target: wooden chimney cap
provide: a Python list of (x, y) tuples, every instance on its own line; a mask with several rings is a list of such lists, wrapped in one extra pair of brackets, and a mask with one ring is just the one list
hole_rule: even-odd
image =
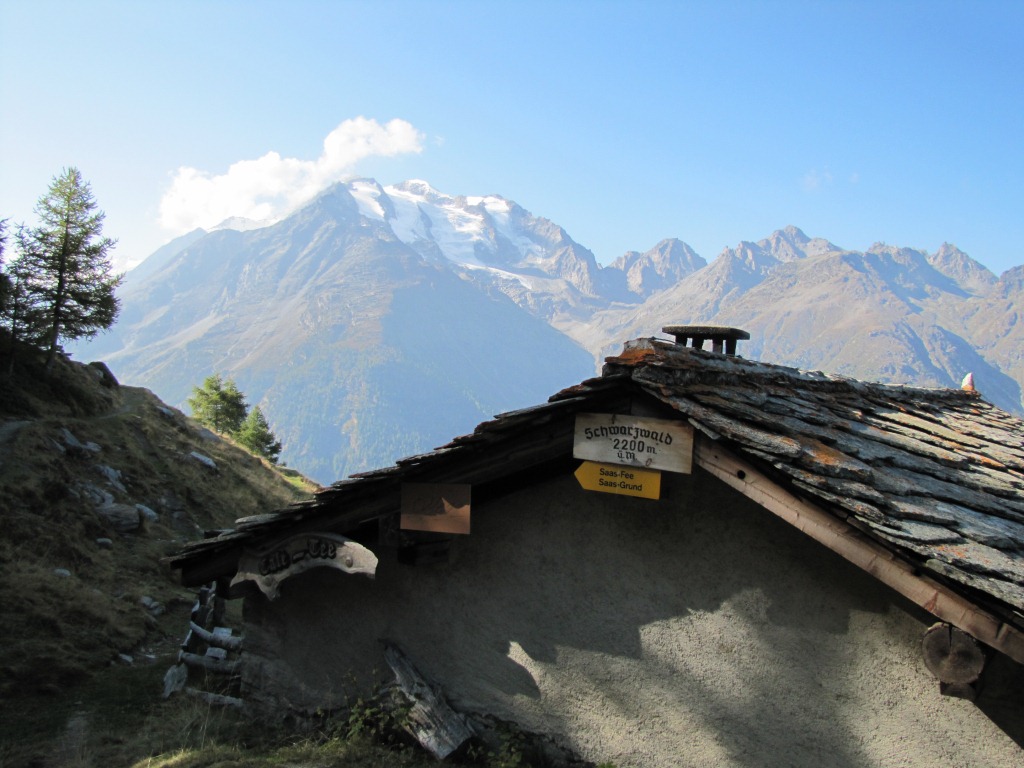
[(751, 334), (739, 328), (723, 326), (699, 325), (672, 325), (661, 328), (663, 332), (674, 336), (677, 345), (686, 346), (692, 338), (692, 348), (702, 349), (705, 341), (710, 339), (712, 343), (712, 351), (716, 353), (724, 353), (728, 355), (735, 355), (736, 345), (737, 340), (748, 340)]

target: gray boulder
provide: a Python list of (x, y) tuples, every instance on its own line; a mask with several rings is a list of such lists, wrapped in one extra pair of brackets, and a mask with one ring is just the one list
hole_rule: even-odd
[(66, 427), (62, 427), (60, 431), (61, 437), (68, 453), (84, 455), (99, 453), (102, 449), (99, 445), (93, 442), (80, 442)]
[(122, 481), (122, 473), (118, 470), (108, 466), (97, 464), (95, 468), (99, 474), (103, 476), (111, 486), (122, 493), (127, 493)]
[(142, 515), (135, 505), (112, 503), (97, 507), (97, 512), (107, 523), (114, 530), (121, 533), (128, 533), (138, 531), (142, 524)]
[(145, 522), (156, 522), (159, 518), (158, 513), (146, 505), (140, 504), (135, 504), (136, 507), (142, 516)]
[(83, 496), (96, 506), (107, 506), (113, 504), (113, 495), (107, 491), (91, 483), (79, 483), (74, 489), (78, 495)]
[(216, 471), (218, 470), (216, 463), (210, 458), (202, 454), (195, 451), (189, 453), (189, 457), (211, 470)]

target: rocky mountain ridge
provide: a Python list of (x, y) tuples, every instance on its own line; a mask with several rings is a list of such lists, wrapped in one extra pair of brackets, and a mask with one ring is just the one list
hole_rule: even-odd
[(759, 241), (724, 250), (714, 262), (636, 307), (615, 307), (597, 313), (591, 322), (570, 329), (570, 335), (601, 358), (617, 350), (617, 340), (649, 334), (653, 325), (707, 323), (741, 326), (751, 333), (751, 340), (740, 350), (745, 356), (802, 368), (820, 369), (862, 379), (927, 386), (957, 386), (965, 373), (974, 372), (989, 399), (1007, 410), (1021, 412), (1021, 371), (1014, 369), (1008, 349), (1021, 350), (1022, 336), (1011, 310), (1023, 297), (1010, 270), (1002, 279), (948, 243), (931, 255), (913, 249), (877, 244), (864, 253), (842, 249), (820, 238), (812, 239), (792, 226)]
[(285, 445), (283, 458), (325, 483), (441, 444), (497, 412), (540, 402), (555, 391), (589, 376), (627, 339), (658, 334), (665, 324), (703, 323), (737, 325), (751, 332), (751, 341), (739, 350), (744, 356), (872, 380), (952, 387), (971, 371), (986, 398), (1020, 413), (1024, 338), (1016, 320), (1023, 282), (1014, 269), (999, 278), (948, 243), (932, 254), (878, 243), (864, 253), (848, 250), (789, 226), (759, 240), (724, 249), (710, 264), (679, 239), (666, 239), (644, 252), (630, 252), (604, 267), (562, 228), (497, 195), (472, 197), (445, 195), (419, 180), (384, 187), (371, 179), (355, 179), (330, 188), (295, 214), (271, 226), (192, 233), (160, 250), (128, 275), (122, 294), (124, 312), (113, 332), (75, 354), (106, 359), (121, 378), (153, 388), (171, 402), (182, 404), (193, 386), (212, 371), (230, 375), (258, 402)]

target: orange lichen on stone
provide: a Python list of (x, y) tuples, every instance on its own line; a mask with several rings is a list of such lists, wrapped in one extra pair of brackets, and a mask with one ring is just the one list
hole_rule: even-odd
[(943, 553), (960, 560), (966, 560), (968, 557), (967, 551), (960, 545), (956, 544), (941, 543), (935, 546), (935, 551), (938, 553)]
[(980, 465), (999, 470), (1008, 470), (1008, 467), (1004, 464), (990, 457), (974, 453), (966, 454), (965, 455), (974, 462)]
[(634, 347), (632, 348), (627, 346), (618, 356), (613, 356), (606, 358), (606, 362), (613, 364), (620, 365), (635, 366), (646, 362), (657, 357), (656, 352), (650, 348)]
[(818, 467), (823, 473), (834, 476), (839, 474), (852, 475), (862, 478), (870, 474), (871, 468), (859, 460), (844, 453), (818, 440), (806, 441), (802, 446), (802, 462), (808, 465)]

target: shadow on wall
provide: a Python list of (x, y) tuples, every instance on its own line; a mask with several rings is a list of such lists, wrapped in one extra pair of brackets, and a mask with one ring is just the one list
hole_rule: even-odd
[(374, 582), (315, 570), (287, 582), (277, 604), (256, 596), (246, 601), (251, 634), (287, 673), (266, 676), (279, 682), (294, 674), (300, 685), (285, 681), (282, 693), (292, 702), (343, 689), (353, 678), (386, 677), (378, 638), (394, 639), (429, 677), (440, 683), (459, 707), (516, 721), (528, 729), (563, 734), (573, 748), (620, 762), (670, 766), (673, 754), (693, 754), (693, 764), (859, 766), (878, 762), (881, 739), (901, 743), (940, 726), (944, 701), (920, 659), (919, 640), (925, 626), (916, 610), (870, 577), (710, 477), (700, 474), (667, 480), (660, 503), (581, 491), (571, 477), (528, 489), (473, 511), (473, 534), (457, 542), (451, 564), (416, 568), (399, 565), (384, 551)]
[(1024, 667), (1001, 654), (994, 654), (988, 658), (983, 679), (984, 683), (976, 703), (979, 709), (1013, 740), (1024, 750), (1024, 702), (1021, 697), (1024, 690)]

